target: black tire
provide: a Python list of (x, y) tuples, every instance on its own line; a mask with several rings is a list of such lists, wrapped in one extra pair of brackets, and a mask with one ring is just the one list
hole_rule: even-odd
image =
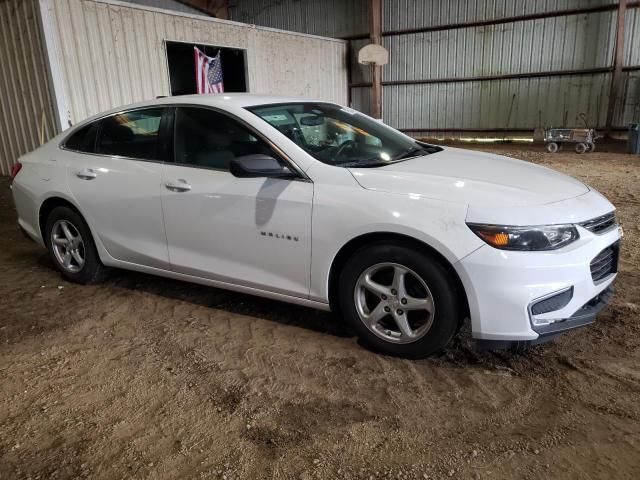
[[(50, 213), (47, 218), (45, 230), (45, 242), (51, 259), (64, 278), (71, 282), (83, 284), (89, 284), (98, 283), (104, 280), (108, 273), (108, 269), (101, 263), (89, 228), (85, 221), (79, 213), (73, 209), (65, 206), (61, 206), (53, 209)], [(80, 235), (82, 242), (82, 252), (84, 259), (84, 263), (80, 268), (76, 263), (75, 267), (78, 271), (71, 271), (63, 265), (57, 256), (52, 245), (53, 239), (52, 233), (54, 226), (60, 221), (64, 221), (71, 225)]]
[(559, 147), (559, 145), (558, 144), (554, 142), (547, 143), (546, 150), (550, 153), (555, 153), (558, 151)]
[[(426, 253), (418, 251), (407, 244), (373, 244), (362, 248), (354, 253), (344, 266), (339, 279), (339, 305), (343, 315), (365, 345), (375, 351), (389, 355), (413, 359), (423, 358), (441, 350), (450, 342), (462, 323), (463, 310), (461, 306), (456, 282), (450, 273), (437, 258)], [(395, 343), (375, 333), (361, 320), (356, 303), (356, 293), (361, 276), (365, 271), (378, 265), (389, 263), (399, 265), (408, 269), (426, 284), (428, 293), (425, 298), (432, 297), (435, 313), (430, 320), (430, 326), (420, 338), (410, 343)], [(390, 313), (380, 322), (395, 322)], [(381, 330), (389, 331), (382, 325)], [(377, 296), (374, 301), (380, 301)], [(396, 305), (401, 309), (402, 305)]]
[(588, 147), (587, 144), (580, 142), (575, 145), (575, 150), (577, 154), (582, 154), (588, 151)]
[(593, 152), (595, 149), (595, 143), (589, 142), (591, 143), (587, 143), (587, 152)]

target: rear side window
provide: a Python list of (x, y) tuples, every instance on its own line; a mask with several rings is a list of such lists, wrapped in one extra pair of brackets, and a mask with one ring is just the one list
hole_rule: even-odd
[(138, 159), (153, 160), (161, 160), (160, 125), (164, 108), (154, 108), (121, 113), (100, 120), (100, 127), (97, 144), (96, 152), (100, 154), (114, 155)]
[(96, 136), (99, 122), (95, 122), (82, 127), (75, 132), (65, 141), (65, 148), (86, 153), (95, 153), (95, 148)]

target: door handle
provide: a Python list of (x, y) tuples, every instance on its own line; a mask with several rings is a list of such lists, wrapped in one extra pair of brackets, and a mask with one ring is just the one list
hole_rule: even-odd
[(170, 181), (165, 183), (165, 187), (169, 190), (175, 192), (183, 192), (190, 191), (192, 187), (183, 179), (179, 179), (176, 181)]
[(97, 174), (94, 169), (88, 168), (80, 171), (76, 172), (76, 176), (81, 179), (86, 180), (91, 180), (97, 178)]

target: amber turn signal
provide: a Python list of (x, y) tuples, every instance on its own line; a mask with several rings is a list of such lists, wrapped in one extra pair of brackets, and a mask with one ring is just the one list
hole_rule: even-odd
[(479, 231), (478, 234), (488, 243), (493, 246), (499, 247), (503, 246), (507, 246), (509, 243), (509, 234), (502, 232), (487, 232)]

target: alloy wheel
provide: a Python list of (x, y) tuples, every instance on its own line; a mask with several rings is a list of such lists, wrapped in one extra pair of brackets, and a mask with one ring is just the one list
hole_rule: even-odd
[(71, 273), (76, 273), (83, 269), (85, 262), (85, 244), (79, 231), (72, 223), (67, 220), (59, 220), (54, 223), (51, 232), (51, 247), (56, 258), (62, 268)]
[(382, 339), (389, 342), (402, 344), (415, 342), (424, 336), (432, 327), (435, 311), (435, 305), (433, 297), (426, 283), (419, 275), (409, 268), (399, 264), (389, 262), (374, 265), (366, 269), (357, 280), (354, 291), (355, 307), (360, 319), (369, 330)]

